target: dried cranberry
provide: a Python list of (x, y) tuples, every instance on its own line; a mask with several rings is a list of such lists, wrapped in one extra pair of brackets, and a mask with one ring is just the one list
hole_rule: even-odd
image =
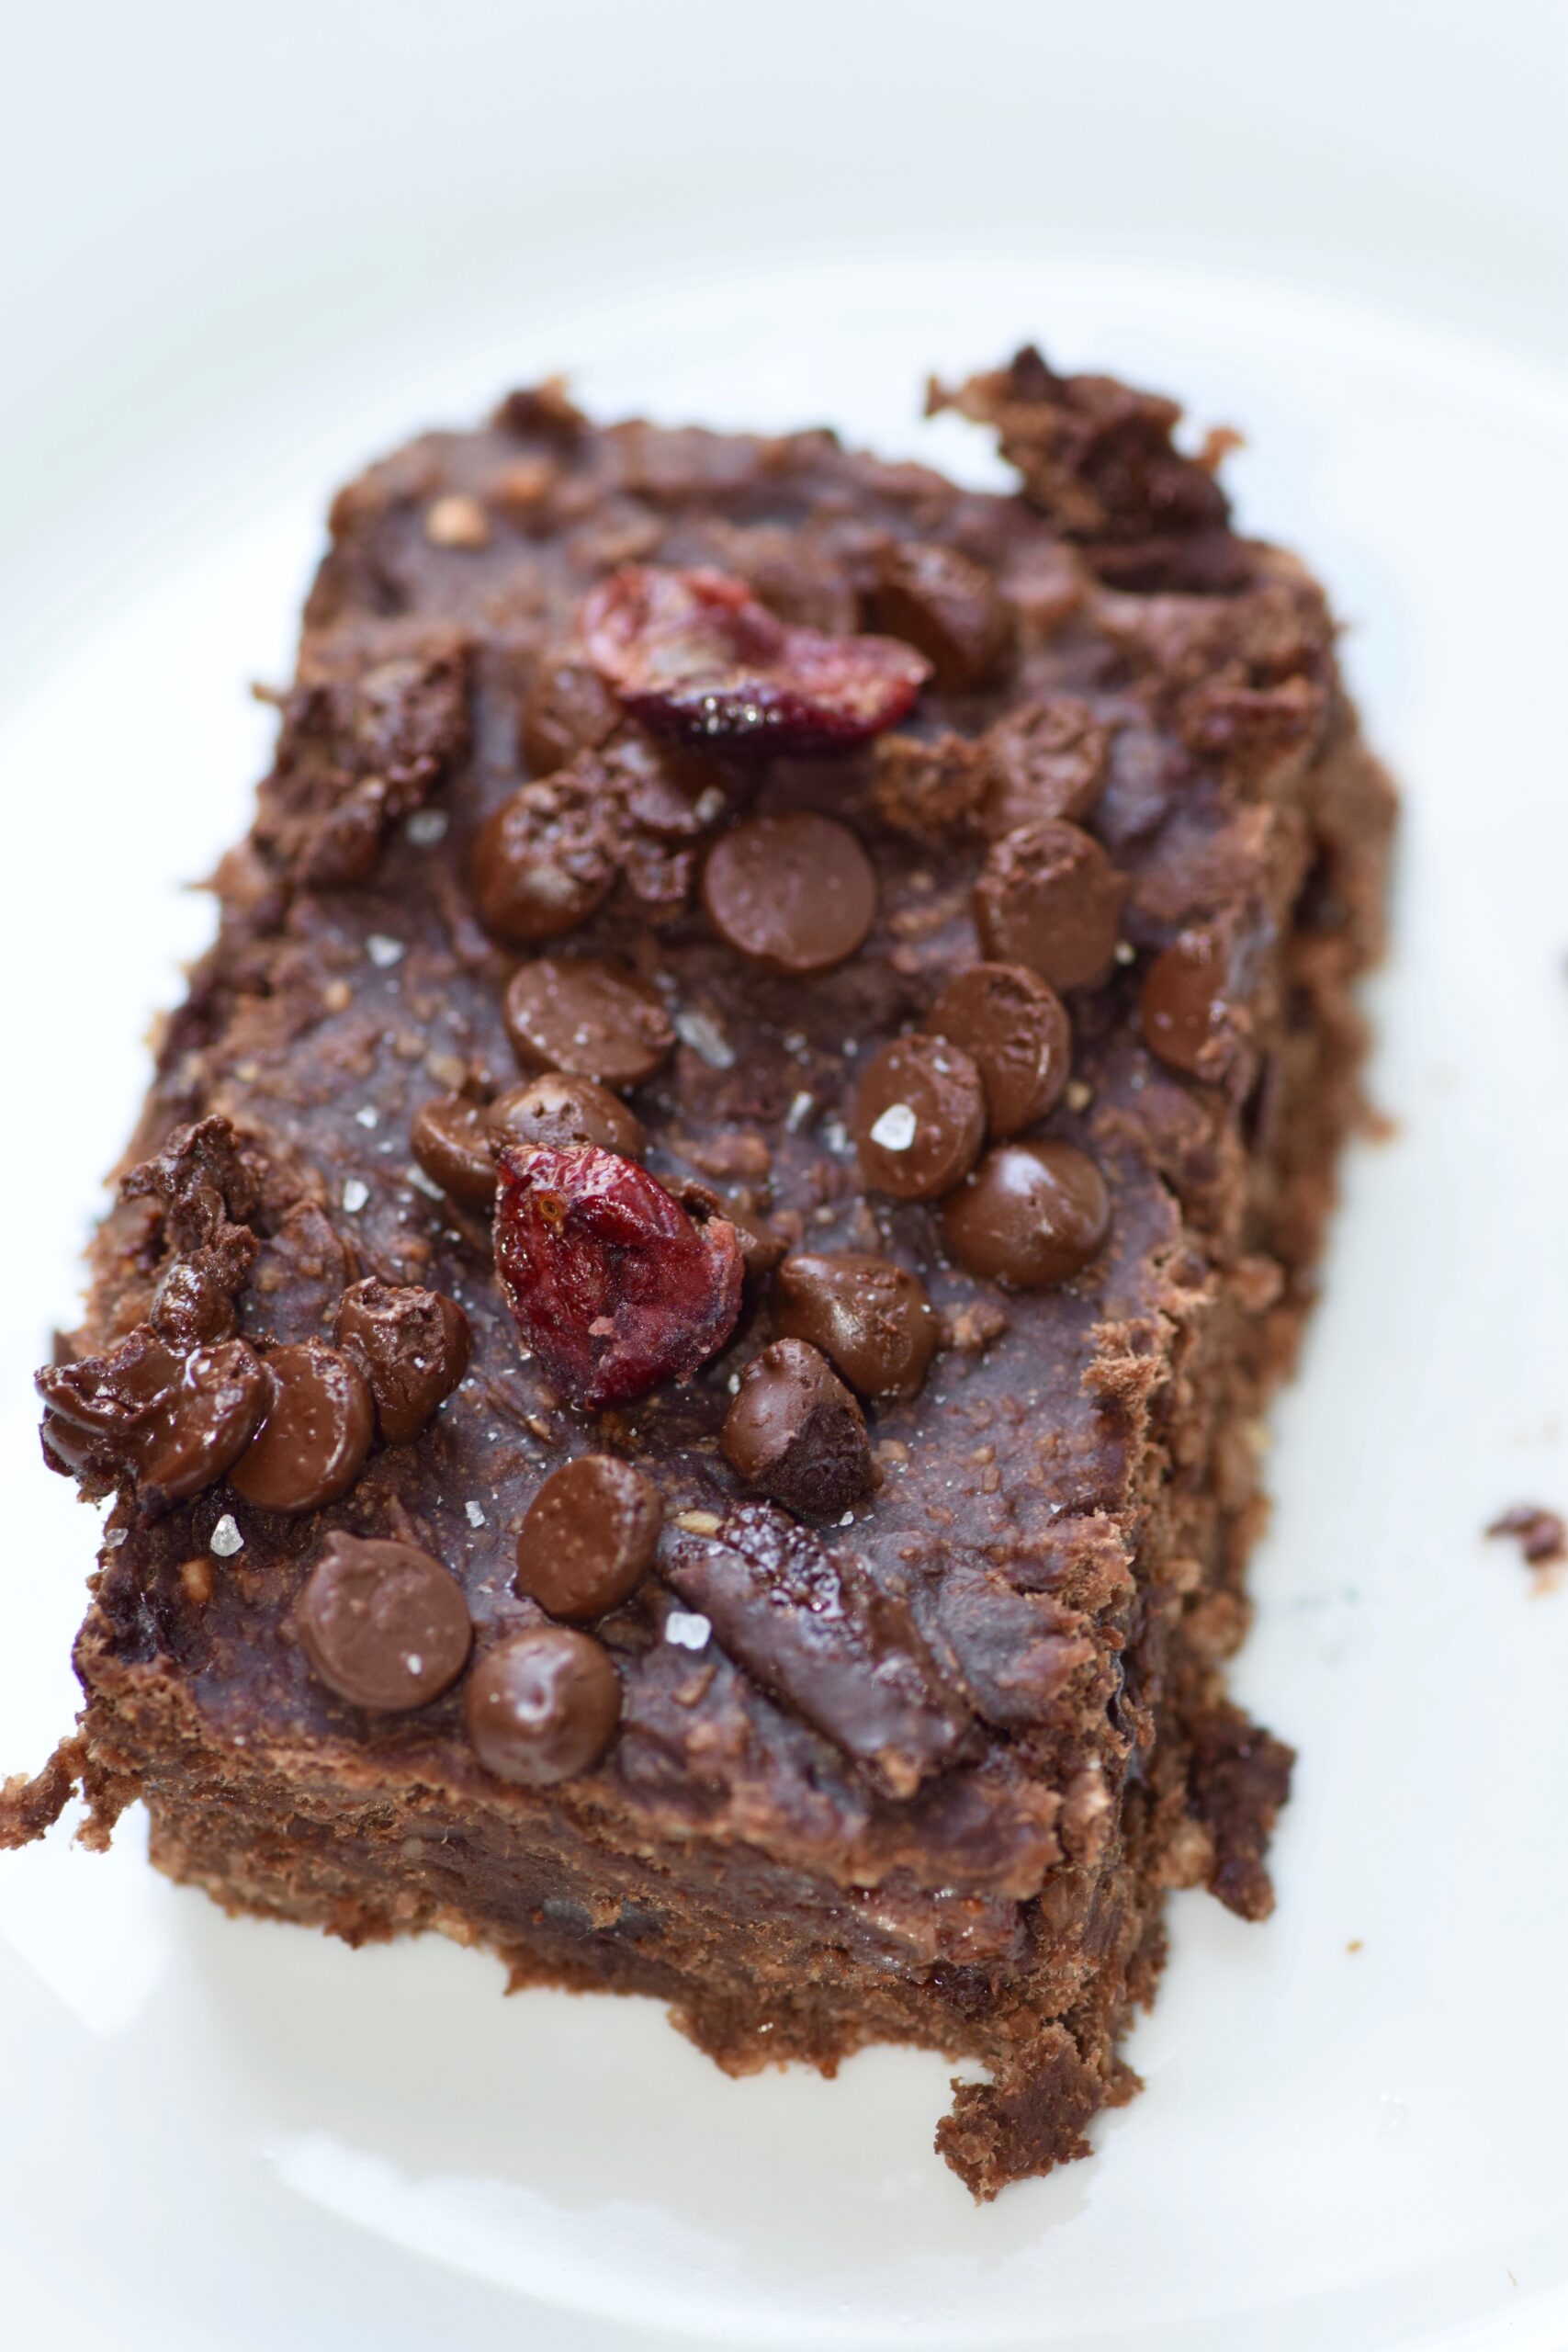
[(739, 1313), (743, 1256), (734, 1227), (719, 1216), (698, 1225), (663, 1186), (637, 1163), (600, 1148), (513, 1148), (502, 1150), (495, 1238), (497, 1272), (521, 1334), (559, 1391), (576, 1404), (593, 1409), (637, 1396), (666, 1379), (688, 1377), (728, 1340)]
[(678, 737), (736, 748), (799, 752), (820, 752), (865, 741), (905, 717), (932, 670), (925, 657), (895, 639), (872, 636), (838, 637), (787, 625), (750, 597), (743, 582), (716, 571), (626, 566), (604, 580), (587, 598), (581, 620), (588, 658), (629, 710), (651, 727)]

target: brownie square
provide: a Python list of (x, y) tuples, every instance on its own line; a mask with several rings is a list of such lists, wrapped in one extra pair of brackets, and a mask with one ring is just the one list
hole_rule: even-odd
[(977, 2197), (1085, 2151), (1089, 2120), (1137, 2087), (1116, 2045), (1160, 1971), (1164, 1891), (1200, 1883), (1251, 1919), (1271, 1907), (1264, 1854), (1292, 1758), (1225, 1697), (1259, 1523), (1258, 1414), (1295, 1353), (1363, 1049), (1353, 984), (1377, 951), (1392, 797), (1340, 685), (1324, 597), (1294, 559), (1234, 531), (1211, 447), (1181, 456), (1173, 404), (1023, 353), (932, 401), (995, 429), (1021, 486), (984, 495), (809, 432), (773, 438), (587, 422), (555, 383), (512, 395), (482, 431), (423, 437), (340, 493), (254, 829), (215, 876), (221, 924), (160, 1046), (154, 1083), (95, 1248), (87, 1320), (40, 1376), (45, 1459), (111, 1507), (76, 1658), (86, 1706), (51, 1764), (0, 1796), (0, 1843), (36, 1837), (80, 1788), (92, 1844), (140, 1797), (158, 1866), (225, 1905), (366, 1939), (432, 1928), (501, 1952), (513, 1981), (651, 1994), (728, 2070), (905, 2041), (978, 2063), (936, 2138)]

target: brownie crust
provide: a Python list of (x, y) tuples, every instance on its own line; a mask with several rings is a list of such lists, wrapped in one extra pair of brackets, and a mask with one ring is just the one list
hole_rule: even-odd
[[(1089, 2119), (1138, 2087), (1116, 2044), (1160, 1971), (1164, 1891), (1201, 1883), (1248, 1919), (1271, 1908), (1265, 1852), (1292, 1757), (1227, 1701), (1224, 1668), (1247, 1628), (1244, 1567), (1263, 1518), (1258, 1416), (1296, 1353), (1364, 1049), (1353, 986), (1378, 951), (1392, 796), (1340, 685), (1324, 598), (1295, 560), (1234, 532), (1214, 463), (1177, 454), (1172, 404), (1022, 355), (932, 401), (996, 429), (1021, 488), (983, 495), (808, 433), (772, 438), (586, 422), (555, 384), (509, 397), (485, 429), (417, 440), (340, 493), (254, 830), (214, 877), (221, 926), (166, 1032), (66, 1372), (147, 1345), (206, 1351), (209, 1417), (152, 1458), (73, 1438), (83, 1491), (112, 1501), (76, 1662), (87, 1702), (72, 1740), (0, 1797), (0, 1844), (38, 1836), (80, 1787), (93, 1844), (141, 1797), (157, 1865), (223, 1904), (363, 1940), (431, 1928), (501, 1952), (513, 1983), (651, 1994), (729, 2071), (904, 2041), (982, 2064), (991, 2079), (959, 2086), (937, 2145), (978, 2198), (1086, 2151)], [(625, 976), (652, 1069), (551, 1080), (564, 1157), (639, 1167), (682, 1209), (729, 1335), (642, 1390), (574, 1403), (567, 1344), (492, 1244), (538, 1156), (485, 1141), (513, 1091), (548, 1076), (561, 985), (581, 990), (583, 958)], [(629, 571), (738, 582), (786, 632), (874, 645), (878, 724), (856, 741), (704, 740), (583, 617)], [(424, 1559), (405, 1588), (452, 1645), (434, 1695), (367, 1707), (332, 1685), (343, 1598), (373, 1546)], [(337, 1417), (304, 1507), (259, 1457), (248, 1363), (279, 1352)], [(582, 1710), (508, 1746), (477, 1712), (542, 1660), (563, 1692), (591, 1651), (613, 1667), (609, 1731), (583, 1764)], [(628, 1466), (599, 1476), (613, 1575), (524, 1532), (547, 1478), (590, 1454)], [(885, 1154), (872, 1065), (897, 1048), (889, 1103), (931, 1088), (931, 1179)], [(1014, 972), (995, 1060), (986, 1006), (944, 1045), (932, 1011), (983, 956)], [(1015, 1189), (1065, 1172), (1078, 1188), (1046, 1273)], [(846, 1338), (836, 1280), (877, 1308)], [(465, 1636), (430, 1566), (460, 1592)]]

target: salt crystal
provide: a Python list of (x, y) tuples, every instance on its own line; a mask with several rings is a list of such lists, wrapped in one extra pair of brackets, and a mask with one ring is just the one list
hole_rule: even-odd
[(888, 1106), (870, 1128), (870, 1139), (883, 1148), (897, 1152), (908, 1150), (915, 1141), (919, 1123), (914, 1111), (907, 1103), (897, 1102)]
[(809, 1092), (802, 1091), (795, 1095), (788, 1108), (784, 1121), (785, 1128), (792, 1133), (797, 1133), (813, 1109), (815, 1097)]
[(232, 1515), (226, 1513), (219, 1519), (209, 1538), (209, 1549), (217, 1556), (229, 1558), (243, 1548), (244, 1540)]
[(705, 1013), (682, 1011), (673, 1014), (673, 1024), (678, 1035), (709, 1067), (721, 1069), (732, 1067), (736, 1058), (735, 1052), (716, 1023)]
[(346, 1213), (356, 1214), (365, 1208), (370, 1197), (368, 1186), (359, 1178), (349, 1178), (344, 1183), (342, 1194), (342, 1205)]
[(386, 934), (372, 933), (366, 939), (366, 951), (369, 958), (378, 968), (387, 969), (400, 962), (406, 951), (404, 944)]
[(356, 1111), (355, 1116), (357, 1124), (368, 1130), (374, 1130), (379, 1124), (379, 1113), (374, 1106), (367, 1104)]
[(405, 828), (408, 840), (417, 847), (433, 846), (444, 838), (449, 827), (448, 812), (439, 809), (421, 809), (411, 815)]
[(486, 1524), (486, 1518), (482, 1508), (475, 1501), (471, 1499), (466, 1502), (465, 1509), (469, 1524), (476, 1529), (482, 1527)]
[(705, 1647), (711, 1634), (711, 1622), (700, 1613), (671, 1610), (664, 1622), (664, 1638), (670, 1642), (694, 1651)]

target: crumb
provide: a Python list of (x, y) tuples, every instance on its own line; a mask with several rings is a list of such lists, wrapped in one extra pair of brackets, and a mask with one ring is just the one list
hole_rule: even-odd
[(1547, 1567), (1568, 1559), (1568, 1531), (1561, 1515), (1540, 1505), (1521, 1504), (1507, 1510), (1486, 1528), (1488, 1537), (1512, 1537), (1518, 1541), (1524, 1560), (1534, 1568)]

